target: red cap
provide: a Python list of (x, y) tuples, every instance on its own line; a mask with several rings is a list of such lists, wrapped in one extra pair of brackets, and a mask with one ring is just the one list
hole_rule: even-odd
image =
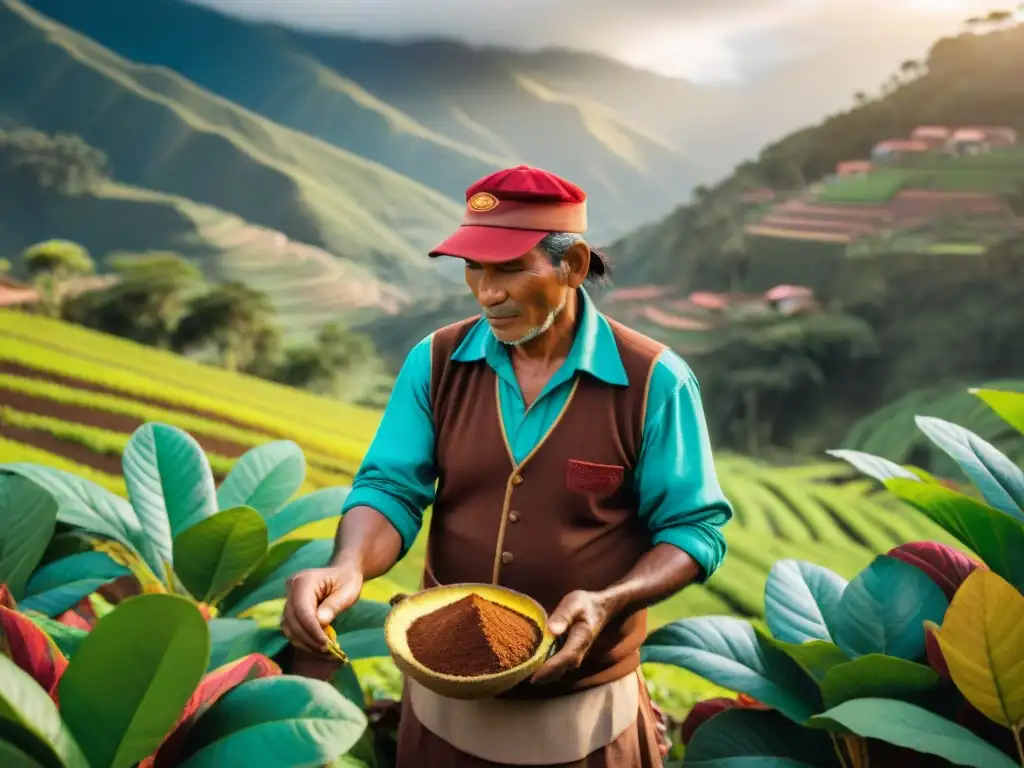
[(536, 246), (548, 234), (555, 231), (582, 233), (587, 229), (586, 195), (579, 187), (547, 171), (521, 165), (514, 168), (502, 170), (478, 180), (466, 190), (467, 204), (462, 224), (456, 232), (430, 252), (430, 256), (448, 255), (483, 263), (499, 263), (519, 258)]

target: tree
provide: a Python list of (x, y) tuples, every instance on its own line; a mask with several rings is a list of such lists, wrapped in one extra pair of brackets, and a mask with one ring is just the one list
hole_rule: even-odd
[(337, 394), (338, 380), (341, 375), (358, 367), (376, 355), (372, 341), (364, 335), (352, 332), (338, 323), (329, 323), (321, 329), (317, 336), (316, 343), (291, 349), (285, 353), (285, 359), (276, 378), (283, 383), (323, 394)]
[(92, 274), (95, 270), (94, 262), (86, 249), (77, 243), (65, 240), (50, 240), (32, 246), (25, 251), (22, 257), (25, 268), (39, 295), (39, 306), (43, 314), (52, 317), (60, 317), (67, 295), (68, 283), (77, 277)]
[(153, 346), (169, 348), (174, 330), (185, 311), (189, 299), (205, 287), (202, 273), (190, 262), (176, 253), (159, 251), (140, 254), (118, 253), (108, 258), (107, 263), (119, 278), (118, 282), (108, 288), (82, 296), (68, 312), (69, 317), (87, 326)]
[(721, 435), (750, 455), (759, 455), (770, 444), (781, 416), (795, 403), (826, 387), (833, 373), (847, 361), (876, 354), (877, 345), (873, 329), (861, 319), (843, 313), (817, 313), (787, 317), (766, 313), (745, 317), (735, 317), (713, 330), (709, 348), (695, 364), (707, 399), (710, 420)]
[(41, 192), (56, 192), (75, 196), (91, 190), (110, 177), (108, 161), (105, 154), (89, 145), (78, 136), (65, 134), (48, 135), (37, 131), (28, 130), (0, 131), (0, 174), (6, 187), (19, 193), (32, 195)]
[(211, 344), (216, 348), (222, 365), (229, 370), (238, 370), (248, 365), (255, 357), (256, 345), (273, 324), (274, 312), (269, 296), (240, 283), (230, 282), (216, 287), (191, 300), (172, 337), (172, 347), (179, 352)]

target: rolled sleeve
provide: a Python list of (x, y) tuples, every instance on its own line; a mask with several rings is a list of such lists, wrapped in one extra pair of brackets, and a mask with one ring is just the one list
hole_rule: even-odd
[(733, 508), (722, 491), (716, 472), (698, 383), (686, 363), (672, 352), (665, 352), (652, 373), (642, 445), (635, 480), (639, 501), (639, 512), (651, 532), (653, 544), (668, 543), (686, 552), (700, 564), (703, 570), (700, 580), (705, 581), (719, 568), (727, 552), (727, 545), (721, 529), (733, 516)]
[(421, 529), (424, 510), (433, 503), (437, 476), (434, 446), (434, 425), (430, 402), (431, 340), (429, 335), (410, 351), (397, 377), (392, 393), (372, 442), (355, 477), (342, 509), (342, 514), (357, 506), (367, 506), (381, 513), (397, 530), (402, 540), (402, 557), (409, 550)]

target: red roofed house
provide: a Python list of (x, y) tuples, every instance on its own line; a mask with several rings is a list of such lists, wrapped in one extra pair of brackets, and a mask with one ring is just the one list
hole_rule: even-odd
[(818, 309), (819, 305), (812, 290), (806, 286), (784, 285), (779, 285), (766, 292), (764, 299), (780, 314), (789, 316), (804, 313)]
[(35, 304), (38, 300), (38, 294), (33, 287), (5, 275), (0, 275), (0, 307), (11, 307)]
[(897, 161), (906, 155), (931, 151), (930, 145), (925, 142), (906, 139), (891, 139), (877, 143), (871, 153), (874, 161), (881, 163)]
[(957, 154), (979, 154), (989, 151), (991, 146), (986, 130), (974, 128), (962, 128), (955, 131), (951, 137), (946, 149)]
[(838, 162), (836, 169), (836, 175), (841, 177), (858, 176), (862, 176), (870, 173), (873, 168), (872, 162), (868, 160), (850, 160)]
[(1014, 129), (1003, 126), (971, 126), (962, 128), (955, 132), (951, 138), (955, 140), (959, 137), (969, 140), (976, 140), (980, 137), (989, 147), (1000, 148), (1013, 146), (1017, 143), (1018, 135)]
[(944, 126), (918, 126), (911, 134), (910, 138), (914, 141), (919, 141), (929, 145), (929, 148), (936, 151), (944, 149), (952, 133), (951, 129)]

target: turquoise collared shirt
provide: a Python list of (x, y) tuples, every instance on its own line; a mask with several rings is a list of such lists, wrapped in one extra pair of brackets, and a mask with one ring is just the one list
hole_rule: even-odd
[[(639, 501), (639, 514), (651, 532), (652, 544), (668, 543), (689, 553), (703, 568), (702, 580), (710, 577), (723, 561), (727, 548), (721, 529), (734, 513), (717, 480), (698, 382), (685, 362), (671, 350), (664, 351), (652, 371), (641, 449), (632, 479)], [(344, 504), (343, 512), (356, 506), (369, 506), (384, 515), (401, 535), (404, 556), (421, 529), (424, 510), (433, 503), (437, 477), (433, 415), (430, 402), (431, 336), (427, 336), (411, 350), (401, 369), (377, 431)], [(485, 319), (479, 320), (453, 354), (453, 360), (463, 362), (485, 360), (499, 377), (500, 405), (509, 442), (516, 462), (523, 460), (548, 431), (568, 398), (575, 375), (589, 375), (614, 387), (630, 385), (610, 325), (581, 288), (581, 321), (571, 352), (531, 407), (527, 410), (506, 347), (495, 339)]]

